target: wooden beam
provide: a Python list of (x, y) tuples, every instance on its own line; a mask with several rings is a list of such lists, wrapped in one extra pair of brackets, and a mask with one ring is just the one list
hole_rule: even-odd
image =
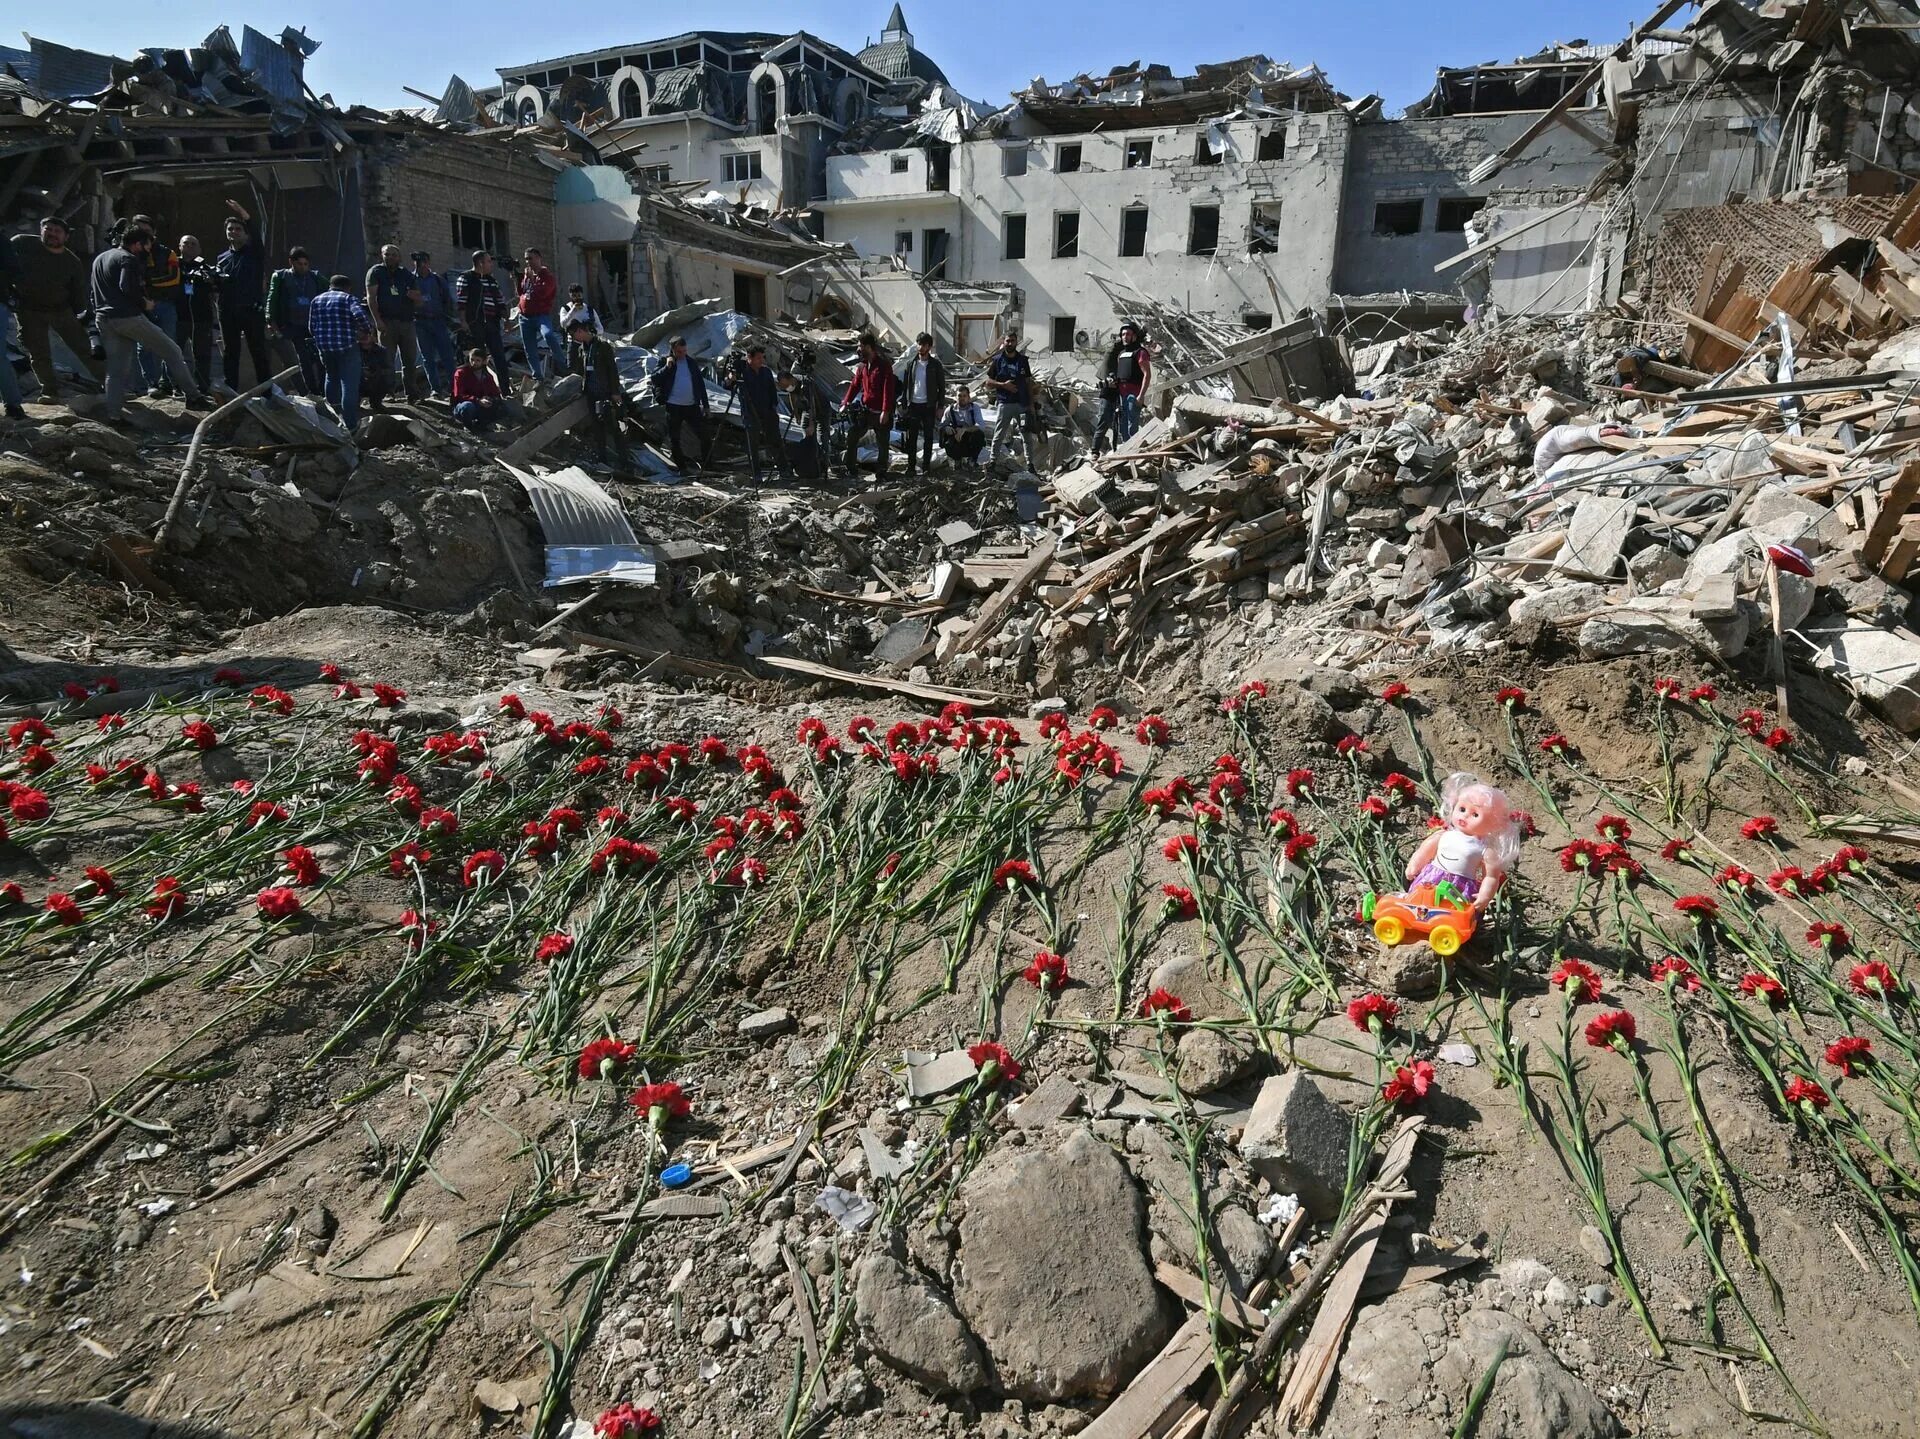
[(1887, 492), (1881, 499), (1879, 512), (1860, 549), (1861, 560), (1868, 569), (1877, 571), (1893, 542), (1907, 511), (1920, 497), (1920, 460), (1909, 460), (1901, 468)]
[(1674, 317), (1683, 320), (1690, 328), (1731, 347), (1738, 352), (1744, 352), (1752, 342), (1751, 338), (1741, 336), (1710, 321), (1669, 304), (1668, 309)]
[(575, 425), (582, 423), (592, 415), (591, 407), (585, 397), (578, 397), (521, 435), (499, 454), (498, 458), (508, 464), (525, 464)]
[(957, 702), (980, 708), (1002, 708), (1011, 702), (1008, 698), (988, 691), (958, 690), (837, 669), (813, 662), (777, 656), (761, 656), (758, 661), (766, 667), (785, 672), (804, 675), (850, 686), (906, 696), (943, 704)]
[(985, 602), (973, 626), (963, 635), (954, 648), (954, 655), (968, 653), (998, 626), (1002, 617), (1032, 583), (1045, 573), (1054, 560), (1056, 546), (1050, 540), (1038, 548), (1025, 566)]
[(1434, 266), (1434, 274), (1442, 273), (1486, 252), (1510, 243), (1519, 236), (1558, 217), (1583, 207), (1588, 203), (1586, 197), (1582, 198), (1541, 213)]

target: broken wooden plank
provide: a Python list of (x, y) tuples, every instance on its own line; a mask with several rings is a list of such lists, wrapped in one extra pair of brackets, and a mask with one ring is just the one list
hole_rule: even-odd
[(775, 670), (829, 680), (850, 686), (903, 695), (942, 704), (959, 702), (978, 708), (1002, 708), (1011, 702), (1007, 697), (991, 691), (951, 689), (883, 676), (847, 671), (809, 661), (777, 656), (760, 656), (758, 663)]
[(1064, 1075), (1052, 1075), (1020, 1102), (1013, 1116), (1013, 1123), (1024, 1129), (1039, 1128), (1080, 1111), (1085, 1101), (1078, 1086)]
[(1876, 843), (1887, 843), (1920, 849), (1920, 825), (1877, 819), (1867, 815), (1855, 814), (1846, 816), (1824, 815), (1819, 818), (1822, 831), (1845, 839)]
[(146, 556), (153, 553), (153, 546), (143, 541), (124, 535), (115, 534), (104, 537), (99, 541), (100, 547), (114, 567), (129, 581), (159, 598), (170, 599), (175, 593), (168, 584), (155, 575), (146, 562)]
[(584, 397), (579, 396), (521, 435), (499, 453), (498, 458), (509, 464), (525, 464), (569, 430), (592, 416), (591, 406)]
[(1881, 501), (1879, 512), (1860, 549), (1861, 560), (1868, 569), (1877, 571), (1892, 545), (1907, 511), (1920, 497), (1920, 460), (1910, 460), (1904, 464)]
[(1073, 608), (1098, 590), (1113, 582), (1134, 558), (1155, 543), (1187, 529), (1196, 528), (1206, 523), (1203, 515), (1167, 515), (1149, 528), (1147, 532), (1123, 548), (1104, 557), (1082, 572), (1071, 594), (1053, 609), (1057, 615)]
[(954, 654), (965, 654), (986, 639), (1000, 624), (1004, 615), (1018, 600), (1028, 587), (1052, 566), (1055, 554), (1055, 544), (1049, 540), (1037, 550), (1022, 569), (984, 603), (974, 624), (960, 639), (954, 648)]
[[(1160, 1263), (1154, 1267), (1154, 1279), (1190, 1306), (1206, 1311), (1209, 1288), (1198, 1276), (1170, 1264)], [(1214, 1284), (1212, 1288), (1213, 1305), (1226, 1321), (1245, 1331), (1254, 1332), (1264, 1328), (1267, 1321), (1266, 1315)]]
[(1141, 1370), (1115, 1400), (1081, 1432), (1084, 1439), (1139, 1439), (1153, 1432), (1174, 1405), (1183, 1401), (1185, 1390), (1212, 1364), (1213, 1350), (1209, 1323), (1204, 1312), (1190, 1316), (1160, 1353)]

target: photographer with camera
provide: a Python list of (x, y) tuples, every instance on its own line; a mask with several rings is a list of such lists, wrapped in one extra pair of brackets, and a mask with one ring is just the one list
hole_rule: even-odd
[(1010, 330), (1003, 338), (1002, 345), (988, 366), (987, 384), (997, 400), (998, 414), (992, 440), (992, 460), (1001, 460), (1007, 440), (1017, 432), (1020, 437), (1029, 469), (1035, 468), (1035, 449), (1029, 425), (1033, 394), (1033, 374), (1027, 357), (1019, 351), (1019, 333)]
[(219, 277), (214, 265), (203, 253), (200, 241), (194, 235), (181, 235), (178, 248), (182, 280), (182, 295), (176, 317), (178, 325), (178, 343), (182, 351), (190, 354), (196, 383), (203, 392), (210, 391), (212, 352), (215, 330), (215, 306)]
[[(689, 354), (685, 337), (676, 335), (670, 343), (670, 357), (653, 378), (654, 393), (667, 412), (668, 441), (676, 470), (683, 476), (704, 469), (711, 457), (712, 441), (708, 426), (710, 405), (705, 383), (697, 362)], [(691, 459), (683, 444), (685, 432), (690, 425), (696, 438), (698, 461)]]
[(600, 457), (620, 474), (630, 471), (621, 424), (626, 402), (625, 393), (620, 383), (614, 351), (610, 342), (596, 334), (591, 321), (576, 317), (571, 328), (567, 354), (569, 372), (583, 377), (583, 396), (590, 404)]
[(1140, 398), (1150, 380), (1151, 358), (1139, 326), (1130, 320), (1122, 325), (1119, 336), (1107, 355), (1103, 380), (1103, 408), (1095, 430), (1095, 449), (1098, 454), (1102, 433), (1109, 435), (1113, 444), (1123, 443), (1132, 437), (1138, 427)]
[(795, 477), (785, 450), (779, 406), (780, 389), (775, 373), (767, 364), (765, 346), (756, 343), (747, 350), (743, 365), (737, 353), (729, 354), (721, 379), (740, 401), (753, 480), (759, 483), (764, 471), (763, 448), (769, 451), (783, 479), (791, 483)]
[(870, 431), (875, 434), (877, 447), (876, 479), (885, 478), (889, 467), (890, 436), (900, 392), (899, 382), (875, 336), (865, 333), (858, 341), (859, 359), (841, 404), (849, 423), (843, 464), (849, 479), (857, 472), (859, 441)]

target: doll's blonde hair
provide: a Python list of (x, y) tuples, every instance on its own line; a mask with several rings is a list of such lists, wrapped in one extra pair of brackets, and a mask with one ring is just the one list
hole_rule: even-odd
[(1503, 791), (1468, 772), (1456, 772), (1448, 776), (1441, 790), (1440, 815), (1443, 821), (1450, 822), (1451, 812), (1457, 800), (1470, 790), (1485, 791), (1492, 806), (1500, 816), (1500, 821), (1494, 832), (1484, 840), (1494, 868), (1505, 874), (1511, 874), (1516, 866), (1521, 840), (1520, 828), (1509, 801)]

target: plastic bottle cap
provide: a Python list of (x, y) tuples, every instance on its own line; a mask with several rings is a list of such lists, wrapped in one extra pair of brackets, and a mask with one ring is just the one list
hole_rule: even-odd
[(660, 1175), (660, 1183), (667, 1188), (679, 1188), (688, 1184), (693, 1176), (691, 1167), (684, 1163), (676, 1163), (665, 1168)]

